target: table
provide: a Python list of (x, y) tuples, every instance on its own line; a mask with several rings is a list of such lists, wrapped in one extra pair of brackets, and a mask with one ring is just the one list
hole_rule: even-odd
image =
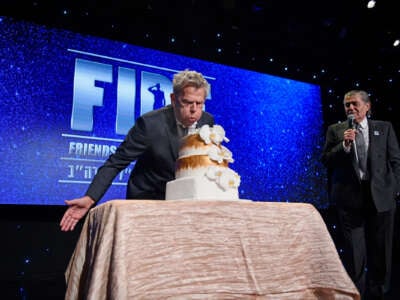
[(301, 203), (257, 202), (245, 200), (221, 201), (191, 201), (111, 200), (92, 209), (84, 222), (81, 233), (65, 274), (67, 284), (66, 299), (119, 299), (291, 299), (360, 299), (359, 293), (345, 271), (326, 226), (320, 214), (311, 204)]

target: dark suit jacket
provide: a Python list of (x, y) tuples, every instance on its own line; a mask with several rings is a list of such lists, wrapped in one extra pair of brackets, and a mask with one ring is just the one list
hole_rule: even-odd
[[(372, 120), (368, 120), (369, 134), (368, 163), (368, 170), (370, 178), (372, 198), (379, 213), (394, 208), (396, 204), (395, 199), (396, 195), (400, 190), (400, 151), (397, 138), (393, 128), (390, 122)], [(348, 127), (348, 123), (344, 122), (331, 125), (327, 128), (326, 141), (323, 150), (322, 157), (322, 161), (328, 170), (328, 185), (330, 200), (340, 208), (361, 208), (363, 204), (360, 195), (360, 179), (355, 159), (355, 154), (353, 148), (350, 153), (346, 153), (343, 148), (343, 133)]]
[[(175, 162), (178, 156), (179, 146), (179, 140), (176, 121), (172, 105), (167, 106), (147, 113), (137, 119), (135, 125), (130, 130), (121, 145), (117, 148), (116, 152), (109, 157), (103, 166), (99, 168), (97, 173), (85, 194), (93, 198), (97, 202), (102, 197), (118, 173), (127, 167), (132, 161), (136, 161), (135, 165), (128, 182), (126, 199), (165, 199), (165, 195), (166, 183), (175, 178)], [(212, 115), (204, 111), (196, 127), (200, 127), (205, 124), (214, 125), (214, 119)]]

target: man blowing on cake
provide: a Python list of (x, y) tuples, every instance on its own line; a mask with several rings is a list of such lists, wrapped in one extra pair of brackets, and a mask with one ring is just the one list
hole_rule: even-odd
[(83, 197), (71, 200), (66, 200), (65, 203), (69, 206), (61, 220), (60, 225), (62, 231), (72, 231), (80, 219), (84, 217), (91, 207), (95, 205), (105, 193), (118, 173), (127, 167), (133, 161), (137, 161), (131, 173), (128, 181), (126, 199), (154, 199), (165, 200), (166, 183), (175, 178), (175, 162), (178, 156), (180, 138), (184, 135), (187, 128), (198, 128), (205, 124), (214, 126), (214, 117), (203, 110), (204, 103), (210, 91), (210, 86), (202, 74), (195, 71), (185, 70), (174, 75), (173, 82), (173, 92), (170, 96), (171, 104), (164, 107), (147, 113), (138, 118), (123, 141), (115, 151), (98, 170), (96, 174)]

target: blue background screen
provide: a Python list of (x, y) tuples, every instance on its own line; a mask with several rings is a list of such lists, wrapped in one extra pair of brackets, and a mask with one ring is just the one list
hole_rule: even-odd
[[(204, 109), (213, 114), (217, 124), (223, 126), (230, 141), (224, 145), (232, 151), (234, 160), (230, 167), (241, 176), (240, 198), (258, 201), (307, 202), (321, 208), (327, 206), (327, 201), (324, 169), (319, 160), (323, 139), (322, 105), (319, 86), (307, 83), (136, 46), (120, 42), (37, 25), (8, 18), (0, 18), (0, 158), (2, 162), (2, 175), (0, 179), (0, 204), (64, 205), (64, 200), (82, 197), (98, 168), (116, 148), (138, 116), (161, 105), (169, 104), (173, 74), (184, 69), (193, 69), (202, 73), (211, 84), (211, 93)], [(125, 198), (126, 182), (134, 163), (117, 176), (102, 201)], [(165, 103), (148, 89), (157, 84), (161, 87), (158, 96), (164, 93)]]

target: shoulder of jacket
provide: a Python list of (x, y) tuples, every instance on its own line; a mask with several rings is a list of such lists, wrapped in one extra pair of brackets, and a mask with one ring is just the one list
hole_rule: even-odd
[(328, 128), (335, 130), (342, 129), (348, 127), (348, 123), (345, 121), (340, 121), (336, 123), (334, 123), (328, 126)]
[(159, 117), (159, 116), (168, 113), (166, 114), (173, 112), (173, 110), (172, 105), (168, 105), (161, 108), (147, 112), (140, 116), (139, 118), (146, 119), (150, 118)]
[(368, 123), (369, 127), (380, 128), (389, 128), (393, 127), (391, 122), (390, 121), (378, 120), (368, 120)]

